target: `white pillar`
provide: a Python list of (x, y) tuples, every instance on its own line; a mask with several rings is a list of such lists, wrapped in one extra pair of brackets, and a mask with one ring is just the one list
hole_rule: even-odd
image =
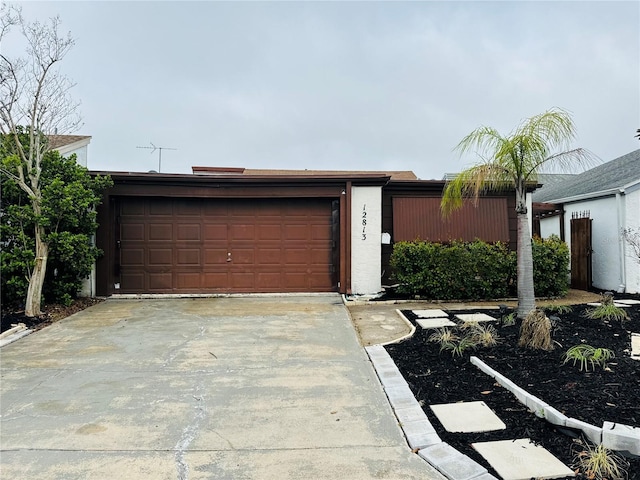
[(382, 289), (381, 282), (381, 242), (382, 220), (382, 186), (367, 186), (363, 187), (353, 186), (351, 192), (351, 289), (353, 294), (366, 295), (378, 294)]

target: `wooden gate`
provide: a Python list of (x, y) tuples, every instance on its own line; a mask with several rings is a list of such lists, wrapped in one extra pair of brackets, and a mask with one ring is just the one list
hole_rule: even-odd
[(572, 217), (570, 223), (571, 247), (571, 288), (582, 290), (589, 290), (592, 285), (592, 266), (591, 262), (592, 244), (592, 221), (589, 217), (590, 211), (572, 213)]

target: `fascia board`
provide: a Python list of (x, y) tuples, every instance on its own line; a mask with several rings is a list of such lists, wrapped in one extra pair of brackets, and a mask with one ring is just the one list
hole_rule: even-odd
[(64, 156), (65, 154), (73, 151), (83, 147), (89, 145), (91, 138), (87, 138), (89, 139), (84, 139), (68, 144), (52, 149), (57, 151)]
[(614, 195), (620, 192), (621, 188), (615, 188), (596, 192), (592, 192), (575, 196), (548, 200), (544, 203), (562, 204), (571, 203)]
[(640, 179), (637, 179), (632, 182), (625, 185), (620, 189), (624, 191), (630, 193), (640, 189)]

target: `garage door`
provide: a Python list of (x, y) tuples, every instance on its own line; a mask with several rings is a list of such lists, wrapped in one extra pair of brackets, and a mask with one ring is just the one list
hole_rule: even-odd
[(335, 223), (332, 219), (332, 201), (328, 199), (186, 199), (164, 198), (124, 198), (120, 200), (119, 233), (119, 273), (121, 293), (195, 293), (218, 292), (298, 292), (335, 291), (337, 282), (334, 265), (336, 257)]

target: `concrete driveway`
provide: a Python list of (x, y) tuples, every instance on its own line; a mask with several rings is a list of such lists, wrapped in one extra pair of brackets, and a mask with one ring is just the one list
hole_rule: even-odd
[(429, 465), (410, 452), (365, 353), (359, 345), (346, 310), (337, 296), (317, 296), (128, 300), (108, 300), (1, 349), (1, 477), (39, 479), (340, 479), (442, 479)]

